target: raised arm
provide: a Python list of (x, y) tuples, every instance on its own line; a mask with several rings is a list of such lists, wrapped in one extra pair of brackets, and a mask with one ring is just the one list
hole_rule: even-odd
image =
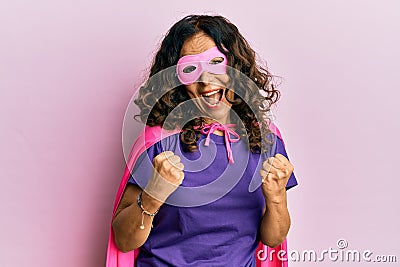
[(281, 154), (277, 154), (273, 157), (270, 157), (263, 163), (263, 167), (260, 172), (262, 179), (262, 190), (265, 200), (266, 206), (260, 228), (261, 238), (262, 242), (272, 248), (281, 244), (286, 237), (291, 224), (289, 212), (287, 206), (286, 186), (289, 178), (294, 170), (293, 166), (285, 156)]
[[(161, 153), (154, 158), (153, 163), (154, 167), (150, 178), (144, 190), (137, 185), (129, 184), (126, 187), (112, 222), (112, 227), (114, 232), (115, 242), (118, 248), (123, 252), (127, 252), (135, 249), (143, 245), (146, 241), (150, 233), (152, 222), (154, 217), (143, 213), (142, 209), (137, 202), (139, 194), (142, 193), (141, 198), (142, 206), (147, 213), (156, 213), (165, 201), (169, 195), (173, 193), (182, 182), (184, 177), (183, 170), (184, 167), (179, 158), (170, 151), (166, 151)], [(144, 227), (142, 227), (142, 218)]]

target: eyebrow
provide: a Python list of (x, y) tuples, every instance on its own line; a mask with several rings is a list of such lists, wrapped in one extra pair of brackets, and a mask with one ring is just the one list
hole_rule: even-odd
[[(193, 54), (189, 53), (185, 53), (179, 56), (181, 57), (189, 55), (197, 55), (195, 54), (191, 53)], [(196, 53), (198, 54), (202, 53), (201, 51), (200, 53)], [(203, 52), (204, 52), (204, 51), (203, 50)]]
[(185, 53), (179, 56), (181, 57), (189, 55), (189, 56), (193, 55), (197, 55), (205, 52), (217, 46), (214, 46), (210, 48), (198, 53), (192, 53), (188, 52), (190, 53)]

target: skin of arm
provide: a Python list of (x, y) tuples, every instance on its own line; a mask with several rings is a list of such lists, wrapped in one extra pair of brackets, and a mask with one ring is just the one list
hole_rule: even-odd
[(145, 209), (152, 213), (157, 211), (161, 207), (162, 203), (148, 195), (147, 193), (142, 191), (138, 185), (128, 184), (125, 190), (112, 222), (112, 226), (114, 233), (116, 246), (123, 252), (127, 252), (138, 248), (144, 244), (150, 234), (152, 221), (153, 221), (153, 216), (144, 215), (144, 221), (145, 229), (140, 229), (142, 215), (142, 211), (137, 202), (137, 198), (140, 192), (142, 192), (142, 199), (143, 205), (146, 204)]
[[(144, 214), (143, 219), (144, 229), (139, 229), (142, 222), (142, 210), (137, 201), (138, 196), (142, 191), (142, 204), (145, 210), (151, 213), (155, 213), (163, 204), (163, 201), (152, 196), (147, 190), (152, 191), (157, 190), (165, 194), (164, 200), (182, 183), (184, 176), (183, 170), (184, 166), (180, 162), (180, 158), (169, 151), (158, 154), (153, 161), (153, 172), (144, 191), (139, 186), (128, 183), (126, 187), (113, 219), (112, 226), (116, 246), (123, 252), (127, 252), (141, 247), (146, 241), (150, 233), (152, 222), (154, 217)], [(149, 184), (158, 186), (156, 189), (150, 190)], [(166, 182), (174, 187), (165, 187)]]
[(262, 179), (262, 190), (265, 200), (265, 206), (262, 221), (260, 227), (261, 241), (266, 245), (273, 248), (281, 244), (285, 240), (291, 224), (289, 212), (287, 206), (286, 184), (294, 169), (293, 165), (289, 162), (287, 158), (281, 154), (277, 154), (273, 157), (269, 157), (263, 164), (263, 167), (260, 172)]

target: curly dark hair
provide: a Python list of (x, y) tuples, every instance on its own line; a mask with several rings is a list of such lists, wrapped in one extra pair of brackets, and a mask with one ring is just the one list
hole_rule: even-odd
[[(232, 104), (231, 111), (236, 113), (245, 127), (238, 130), (241, 136), (247, 135), (249, 148), (254, 153), (260, 153), (266, 146), (262, 143), (265, 138), (260, 138), (271, 132), (269, 128), (269, 120), (266, 115), (272, 105), (280, 99), (280, 92), (276, 90), (272, 82), (273, 77), (266, 67), (260, 66), (256, 61), (256, 54), (234, 24), (222, 16), (196, 15), (190, 15), (185, 17), (172, 26), (164, 38), (151, 66), (149, 77), (160, 75), (157, 79), (148, 79), (139, 90), (139, 96), (134, 102), (140, 109), (140, 118), (142, 122), (149, 126), (159, 125), (166, 129), (173, 129), (178, 126), (182, 127), (181, 141), (185, 144), (184, 148), (188, 151), (197, 151), (197, 144), (200, 134), (200, 127), (204, 121), (204, 117), (197, 117), (181, 124), (183, 118), (193, 115), (190, 110), (180, 110), (179, 104), (190, 99), (183, 85), (179, 83), (173, 66), (177, 65), (184, 42), (197, 33), (203, 32), (212, 38), (220, 51), (227, 56), (229, 68), (229, 75), (235, 77), (228, 88), (234, 88), (234, 99), (226, 99)], [(239, 74), (246, 75), (246, 79), (240, 79)], [(174, 115), (165, 120), (172, 110)]]

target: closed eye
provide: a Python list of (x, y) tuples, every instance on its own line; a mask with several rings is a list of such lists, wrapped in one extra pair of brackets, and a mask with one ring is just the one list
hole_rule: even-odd
[(222, 57), (217, 57), (213, 58), (213, 59), (209, 61), (209, 64), (219, 64), (223, 62), (224, 60), (224, 58)]
[(185, 73), (190, 73), (194, 71), (195, 69), (196, 71), (196, 67), (194, 66), (188, 66), (186, 67), (182, 70), (184, 74)]

